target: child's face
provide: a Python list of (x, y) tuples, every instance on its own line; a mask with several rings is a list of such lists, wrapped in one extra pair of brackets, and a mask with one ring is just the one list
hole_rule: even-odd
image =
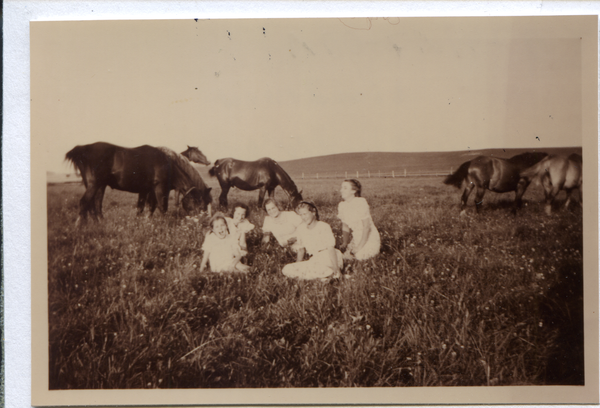
[(277, 206), (273, 202), (269, 202), (265, 207), (267, 214), (273, 218), (277, 218), (279, 216), (280, 212)]
[(305, 207), (301, 207), (297, 212), (305, 224), (309, 225), (313, 223), (316, 219), (316, 215), (309, 210), (309, 209)]
[(341, 197), (344, 199), (350, 198), (355, 196), (355, 192), (350, 183), (346, 182), (342, 182), (340, 190)]
[(224, 239), (228, 234), (228, 232), (226, 223), (224, 219), (218, 218), (218, 219), (214, 221), (212, 228), (214, 234), (219, 238)]
[(238, 207), (236, 208), (235, 209), (233, 215), (233, 220), (236, 225), (240, 222), (245, 219), (246, 215), (246, 211), (244, 208)]

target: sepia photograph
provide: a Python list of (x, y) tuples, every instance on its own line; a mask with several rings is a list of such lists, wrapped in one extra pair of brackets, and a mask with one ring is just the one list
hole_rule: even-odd
[(598, 65), (598, 16), (548, 17), (323, 18), (31, 21), (32, 405), (100, 404), (447, 403), (598, 403)]

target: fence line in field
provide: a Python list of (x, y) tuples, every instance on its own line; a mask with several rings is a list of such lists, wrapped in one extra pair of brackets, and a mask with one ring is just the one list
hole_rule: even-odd
[(453, 169), (448, 170), (425, 171), (415, 172), (409, 172), (405, 169), (401, 170), (392, 170), (391, 172), (373, 171), (360, 172), (358, 171), (328, 172), (321, 173), (307, 172), (301, 172), (301, 179), (333, 179), (364, 178), (390, 178), (425, 177), (437, 177), (446, 176), (453, 173)]

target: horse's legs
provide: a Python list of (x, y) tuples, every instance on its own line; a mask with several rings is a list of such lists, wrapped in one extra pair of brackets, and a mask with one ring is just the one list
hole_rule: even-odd
[(154, 192), (155, 198), (153, 202), (153, 208), (151, 208), (151, 215), (155, 209), (157, 204), (160, 211), (164, 214), (168, 211), (168, 198), (170, 190), (164, 185), (159, 184), (155, 186)]
[[(572, 187), (574, 188), (565, 189), (567, 196), (567, 197), (566, 201), (564, 205), (564, 209), (567, 210), (569, 206), (572, 199), (576, 201), (581, 205), (582, 204), (581, 197), (581, 189), (576, 187)], [(577, 197), (574, 196), (577, 195)]]
[(559, 191), (559, 187), (553, 184), (548, 175), (544, 175), (542, 178), (542, 185), (544, 189), (545, 197), (545, 211), (547, 215), (551, 215), (552, 209), (552, 204), (554, 200)]
[(221, 206), (226, 208), (228, 205), (227, 197), (230, 187), (229, 185), (221, 184), (221, 193), (219, 199), (220, 204)]
[(80, 200), (80, 209), (79, 216), (76, 222), (76, 226), (78, 226), (81, 220), (82, 225), (86, 223), (88, 214), (89, 212), (96, 219), (94, 212), (95, 212), (94, 206), (95, 204), (95, 196), (98, 189), (97, 185), (95, 184), (94, 180), (90, 180), (92, 181), (88, 181), (88, 186), (84, 194)]
[(518, 209), (522, 208), (522, 197), (527, 188), (529, 184), (530, 183), (526, 180), (527, 179), (521, 178), (518, 183), (517, 188), (515, 192), (515, 203), (513, 210), (513, 214), (516, 214)]
[(467, 205), (467, 201), (471, 192), (475, 186), (475, 184), (471, 182), (469, 182), (466, 186), (461, 197), (461, 214), (464, 214), (466, 210)]
[(476, 209), (477, 213), (479, 213), (481, 209), (483, 203), (483, 199), (485, 192), (485, 188), (483, 187), (477, 187), (475, 199)]
[(157, 199), (155, 191), (150, 191), (147, 195), (147, 201), (149, 208), (149, 212), (148, 217), (150, 217), (154, 212), (157, 206)]
[(174, 190), (174, 204), (177, 208), (179, 206), (180, 196), (180, 192), (178, 190)]
[(139, 193), (138, 197), (137, 208), (137, 214), (138, 216), (142, 214), (143, 213), (147, 198), (149, 197), (149, 193), (144, 192)]
[(95, 214), (98, 219), (103, 219), (103, 211), (102, 207), (106, 186), (102, 186), (104, 187), (100, 187), (96, 193), (94, 198), (95, 202), (94, 204)]
[(267, 190), (266, 187), (262, 187), (259, 191), (258, 202), (258, 207), (261, 208), (263, 208), (262, 207), (264, 200), (265, 193), (268, 192), (269, 197), (271, 197), (272, 198), (274, 194), (273, 195), (274, 190)]

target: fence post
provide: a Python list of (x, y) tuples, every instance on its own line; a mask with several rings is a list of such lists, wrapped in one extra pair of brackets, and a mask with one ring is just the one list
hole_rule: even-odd
[(407, 175), (407, 172), (405, 168), (404, 170), (404, 177), (408, 176)]
[(304, 179), (304, 172), (302, 172), (302, 179)]
[(348, 177), (347, 174), (347, 170), (345, 173), (345, 179), (349, 178)]
[(316, 173), (316, 178), (319, 179), (319, 175), (320, 174)]
[(357, 180), (359, 177), (359, 173), (357, 170), (356, 174)]
[(392, 171), (392, 177), (395, 178), (395, 173), (396, 172)]
[(368, 178), (370, 178), (370, 171), (368, 171)]
[(379, 169), (379, 178), (381, 178), (381, 172)]

